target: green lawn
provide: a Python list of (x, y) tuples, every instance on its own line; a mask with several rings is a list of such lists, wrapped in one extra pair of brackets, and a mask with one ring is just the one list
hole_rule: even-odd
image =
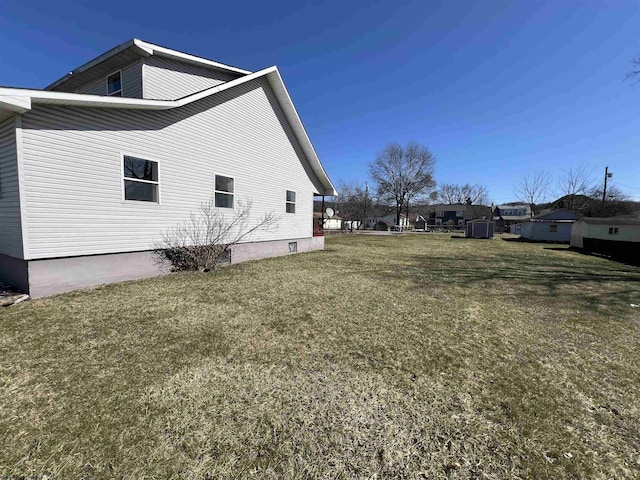
[(491, 240), (457, 240), (445, 235), (417, 234), (400, 236), (337, 236), (327, 238), (327, 250), (233, 266), (216, 273), (175, 274), (168, 277), (127, 283), (25, 303), (0, 310), (0, 475), (50, 474), (55, 479), (146, 478), (640, 478), (640, 309), (630, 305), (640, 303), (640, 268), (569, 251), (563, 246)]

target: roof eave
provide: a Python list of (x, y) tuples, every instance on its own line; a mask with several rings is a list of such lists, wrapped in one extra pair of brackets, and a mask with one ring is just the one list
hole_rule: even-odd
[(278, 71), (277, 67), (273, 66), (265, 69), (190, 95), (177, 100), (155, 100), (101, 96), (61, 92), (23, 89), (0, 88), (0, 101), (4, 98), (11, 98), (14, 103), (22, 103), (21, 108), (28, 110), (32, 107), (30, 103), (105, 108), (141, 109), (150, 110), (164, 110), (180, 107), (264, 76), (269, 82), (310, 164), (311, 168), (324, 190), (316, 193), (322, 195), (333, 196), (337, 195), (337, 191), (323, 167)]

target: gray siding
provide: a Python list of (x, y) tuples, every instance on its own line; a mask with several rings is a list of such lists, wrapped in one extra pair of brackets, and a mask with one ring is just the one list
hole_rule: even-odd
[[(123, 97), (136, 98), (142, 98), (142, 61), (138, 61), (134, 63), (122, 68), (122, 77)], [(106, 75), (90, 82), (80, 87), (77, 91), (77, 93), (105, 96), (107, 94), (106, 87)], [(109, 72), (109, 75), (115, 72)]]
[(4, 254), (21, 259), (23, 254), (21, 224), (21, 220), (16, 140), (16, 117), (0, 123), (0, 254)]
[(145, 59), (144, 70), (144, 98), (151, 99), (174, 100), (203, 90), (237, 78), (242, 75), (227, 73), (165, 58), (152, 56)]
[[(521, 237), (531, 240), (537, 241), (560, 242), (569, 242), (571, 237), (571, 232), (573, 223), (541, 222), (523, 222), (521, 228)], [(552, 233), (551, 229), (551, 225), (556, 225), (557, 231)]]
[[(214, 173), (235, 177), (235, 200), (253, 200), (253, 216), (273, 212), (280, 217), (277, 227), (253, 236), (246, 241), (263, 241), (312, 237), (313, 183), (317, 182), (266, 79), (259, 79), (177, 109), (158, 111), (49, 107), (39, 106), (23, 116), (23, 149), (29, 241), (28, 258), (44, 258), (146, 250), (152, 248), (162, 232), (180, 222), (212, 196)], [(122, 202), (122, 153), (159, 161), (160, 203)], [(286, 189), (297, 191), (296, 214), (287, 214), (285, 210)]]

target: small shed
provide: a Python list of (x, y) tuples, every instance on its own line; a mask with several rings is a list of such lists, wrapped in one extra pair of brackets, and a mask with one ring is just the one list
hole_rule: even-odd
[(640, 218), (628, 217), (590, 218), (585, 217), (578, 220), (573, 224), (570, 242), (571, 247), (626, 260), (640, 262)]
[(491, 221), (482, 219), (478, 219), (467, 222), (466, 227), (466, 238), (481, 238), (486, 239), (494, 237), (494, 223)]
[(544, 214), (538, 215), (521, 223), (520, 234), (522, 238), (533, 241), (569, 243), (571, 235), (571, 229), (574, 222), (582, 216), (567, 209), (559, 209)]

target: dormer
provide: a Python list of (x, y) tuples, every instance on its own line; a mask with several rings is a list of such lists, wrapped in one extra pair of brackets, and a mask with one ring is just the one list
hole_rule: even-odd
[(251, 72), (135, 39), (133, 39), (114, 48), (76, 69), (45, 88), (51, 91), (77, 93), (104, 96), (114, 96), (162, 100), (175, 100), (251, 73)]

